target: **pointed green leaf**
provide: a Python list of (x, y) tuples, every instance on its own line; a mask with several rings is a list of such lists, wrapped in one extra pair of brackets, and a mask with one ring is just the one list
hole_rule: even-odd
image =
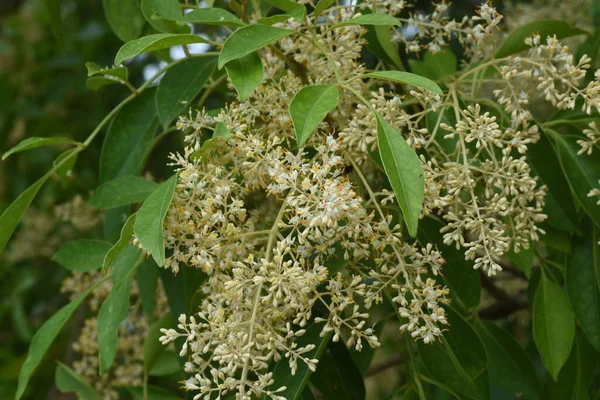
[(108, 209), (139, 202), (144, 200), (159, 184), (134, 175), (124, 175), (107, 182), (99, 186), (92, 196), (88, 203), (92, 207), (100, 209)]
[(156, 291), (159, 273), (158, 267), (152, 258), (147, 258), (139, 267), (136, 274), (136, 281), (142, 304), (143, 310), (149, 320), (153, 320), (156, 301)]
[(298, 2), (290, 0), (263, 0), (266, 2), (274, 6), (279, 9), (284, 11), (300, 22), (302, 22), (306, 14), (306, 7)]
[(333, 28), (341, 27), (345, 26), (362, 25), (374, 25), (378, 26), (382, 25), (395, 26), (401, 26), (399, 20), (391, 15), (385, 14), (377, 14), (373, 14), (359, 15), (347, 20), (334, 25)]
[(190, 27), (186, 25), (181, 25), (172, 20), (181, 20), (181, 7), (178, 0), (141, 0), (141, 10), (144, 17), (149, 24), (159, 32), (170, 33), (188, 34), (190, 31)]
[[(273, 390), (286, 385), (286, 390), (276, 394), (290, 400), (299, 400), (305, 387), (308, 382), (312, 372), (304, 362), (298, 360), (297, 370), (292, 376), (288, 358), (283, 357), (277, 363), (273, 371), (273, 378), (275, 382), (269, 389)], [(315, 348), (302, 356), (310, 359), (320, 359), (334, 333), (330, 332), (321, 337), (323, 323), (308, 325), (304, 335), (295, 339), (296, 346), (301, 347), (311, 344), (315, 344)], [(262, 397), (266, 400), (270, 397)]]
[(81, 239), (69, 242), (63, 245), (51, 258), (65, 268), (74, 271), (86, 272), (101, 269), (106, 255), (112, 246), (109, 242), (99, 240), (87, 239)]
[(134, 225), (136, 214), (131, 214), (128, 218), (122, 228), (119, 240), (113, 245), (104, 258), (102, 266), (102, 275), (106, 275), (110, 266), (116, 258), (121, 252), (128, 243), (133, 239), (134, 229)]
[(484, 344), (488, 360), (488, 368), (490, 376), (490, 382), (495, 391), (497, 391), (505, 398), (509, 398), (516, 393), (522, 393), (524, 399), (540, 399), (540, 384), (532, 362), (523, 349), (508, 332), (491, 323), (481, 323), (478, 330), (479, 336)]
[(35, 137), (25, 139), (18, 144), (2, 155), (2, 161), (12, 154), (23, 151), (43, 146), (54, 144), (67, 144), (76, 145), (80, 143), (65, 137), (53, 137), (49, 138)]
[(573, 247), (572, 255), (568, 259), (566, 264), (565, 279), (566, 288), (575, 317), (591, 344), (600, 352), (600, 313), (598, 287), (595, 283), (597, 282), (596, 269), (594, 258), (594, 246), (598, 245), (593, 240), (593, 235), (591, 231), (583, 238), (577, 238), (572, 239)]
[(528, 279), (531, 275), (531, 271), (535, 258), (534, 244), (530, 244), (530, 248), (526, 249), (522, 248), (518, 253), (515, 253), (512, 248), (511, 248), (507, 254), (511, 261), (520, 268)]
[(444, 93), (439, 86), (434, 82), (422, 76), (407, 72), (399, 71), (378, 71), (365, 74), (365, 76), (380, 79), (403, 83), (420, 88), (442, 95)]
[(364, 380), (360, 371), (354, 362), (350, 353), (343, 342), (339, 341), (337, 342), (330, 342), (325, 351), (320, 358), (317, 369), (310, 379), (311, 383), (328, 399), (363, 400), (366, 396)]
[(540, 35), (542, 41), (545, 42), (546, 37), (554, 35), (559, 39), (565, 38), (578, 35), (587, 34), (586, 31), (571, 25), (565, 21), (559, 20), (539, 20), (527, 24), (516, 29), (505, 39), (495, 55), (496, 58), (503, 58), (530, 48), (525, 42), (526, 38), (536, 34)]
[(140, 54), (169, 48), (175, 46), (197, 43), (206, 43), (206, 39), (194, 34), (180, 34), (162, 33), (160, 34), (154, 34), (143, 37), (139, 39), (133, 40), (126, 43), (119, 49), (114, 61), (115, 65), (118, 66), (123, 62)]
[(557, 153), (547, 135), (547, 132), (543, 131), (538, 141), (528, 146), (527, 159), (539, 177), (542, 183), (546, 185), (555, 202), (558, 207), (573, 225), (578, 226), (579, 220), (566, 176), (561, 170), (557, 171), (557, 167), (560, 163)]
[(535, 294), (533, 308), (533, 337), (545, 366), (555, 380), (568, 357), (573, 343), (575, 332), (574, 316), (567, 297), (557, 284), (542, 275), (541, 279)]
[(315, 15), (319, 15), (321, 13), (325, 10), (337, 0), (319, 0), (315, 8), (314, 13)]
[(100, 182), (104, 183), (124, 175), (136, 175), (142, 170), (143, 164), (153, 144), (153, 139), (158, 127), (154, 95), (156, 89), (147, 89), (131, 102), (121, 109), (111, 124), (103, 144), (100, 159)]
[(138, 38), (142, 32), (145, 22), (144, 17), (140, 9), (139, 2), (135, 0), (103, 0), (103, 5), (105, 16), (111, 28), (118, 38), (125, 42)]
[(172, 199), (177, 182), (177, 173), (159, 186), (150, 194), (137, 213), (134, 228), (134, 232), (142, 247), (151, 253), (158, 266), (163, 267), (165, 260), (165, 252), (163, 236), (163, 222)]
[(74, 371), (61, 362), (57, 362), (57, 367), (55, 377), (55, 383), (58, 390), (63, 393), (74, 392), (79, 398), (93, 400), (100, 399), (100, 397), (96, 390), (79, 375)]
[(409, 233), (412, 237), (416, 236), (419, 219), (421, 213), (424, 196), (424, 174), (418, 157), (414, 151), (407, 143), (401, 134), (393, 129), (380, 115), (376, 113), (377, 125), (377, 132), (379, 152), (388, 178), (391, 184), (400, 207)]
[(600, 152), (595, 152), (591, 155), (584, 154), (578, 155), (580, 147), (577, 143), (578, 137), (561, 135), (554, 131), (553, 136), (555, 138), (561, 167), (575, 196), (587, 214), (591, 217), (595, 224), (600, 225), (600, 208), (596, 203), (598, 200), (592, 197), (588, 197), (588, 193), (593, 189), (598, 187), (600, 179)]
[(299, 147), (303, 146), (310, 135), (326, 117), (328, 112), (332, 111), (337, 105), (339, 98), (339, 93), (336, 87), (332, 85), (315, 85), (313, 86), (306, 86), (296, 93), (289, 106), (289, 113), (293, 122), (295, 132), (297, 141)]
[(231, 82), (238, 94), (238, 98), (240, 102), (245, 102), (246, 100), (262, 80), (264, 73), (263, 65), (260, 56), (255, 52), (241, 58), (231, 61), (225, 65), (227, 73)]
[(236, 16), (221, 8), (201, 8), (192, 11), (186, 14), (185, 15), (182, 20), (189, 23), (209, 25), (236, 26), (239, 27), (246, 24)]
[(20, 370), (19, 375), (17, 391), (15, 396), (15, 400), (19, 400), (23, 395), (30, 378), (62, 328), (82, 302), (99, 284), (107, 278), (103, 278), (97, 282), (85, 292), (55, 313), (52, 317), (41, 326), (32, 339), (27, 357)]
[(270, 44), (278, 40), (288, 36), (295, 32), (291, 30), (262, 25), (250, 25), (239, 29), (233, 32), (227, 39), (224, 44), (219, 57), (218, 68), (222, 69), (224, 65), (231, 61), (245, 56)]
[(97, 328), (99, 352), (100, 375), (104, 375), (111, 366), (116, 354), (119, 328), (121, 324), (128, 315), (129, 305), (130, 287), (133, 274), (136, 268), (143, 259), (143, 254), (136, 246), (128, 245), (123, 250), (116, 259), (112, 270), (111, 277), (113, 281), (113, 286), (110, 293), (102, 304), (98, 313)]
[(151, 325), (144, 341), (143, 351), (144, 355), (143, 363), (145, 371), (151, 371), (159, 357), (165, 350), (166, 346), (159, 342), (159, 338), (164, 335), (159, 329), (168, 329), (177, 327), (177, 322), (171, 313), (167, 313), (162, 317)]
[(596, 274), (597, 284), (598, 289), (600, 290), (600, 227), (594, 224), (593, 231), (593, 243), (595, 244), (593, 248), (594, 256), (594, 261)]
[(157, 111), (161, 124), (165, 128), (186, 109), (203, 88), (215, 69), (217, 60), (216, 57), (202, 57), (200, 58), (192, 58), (177, 65), (168, 70), (160, 81), (156, 95), (156, 105)]
[(411, 71), (421, 76), (437, 81), (455, 73), (457, 69), (457, 57), (449, 48), (445, 47), (440, 51), (435, 53), (435, 54), (429, 51), (425, 52), (422, 60), (410, 59), (408, 61)]

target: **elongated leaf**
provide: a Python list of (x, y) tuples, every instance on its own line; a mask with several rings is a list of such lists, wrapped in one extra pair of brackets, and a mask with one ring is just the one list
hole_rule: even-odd
[(143, 253), (135, 246), (129, 245), (124, 248), (115, 261), (111, 275), (113, 282), (113, 286), (111, 291), (103, 303), (99, 311), (97, 325), (99, 353), (100, 375), (104, 375), (111, 366), (116, 354), (119, 328), (121, 324), (128, 315), (130, 289), (133, 273), (143, 258)]
[(237, 30), (230, 35), (225, 42), (221, 51), (218, 62), (218, 68), (222, 69), (224, 65), (231, 61), (245, 56), (293, 33), (295, 31), (263, 25), (250, 25)]
[(530, 245), (530, 249), (520, 249), (519, 253), (515, 253), (512, 249), (507, 254), (511, 261), (520, 268), (528, 279), (531, 275), (531, 269), (535, 258), (534, 245)]
[(8, 206), (0, 216), (0, 253), (2, 252), (24, 213), (31, 203), (42, 186), (51, 175), (51, 171), (50, 171), (28, 188)]
[(407, 72), (399, 71), (378, 71), (365, 74), (365, 76), (386, 80), (403, 83), (424, 89), (441, 95), (444, 93), (439, 86), (434, 82), (422, 76)]
[(429, 243), (435, 244), (441, 252), (446, 262), (443, 267), (442, 271), (443, 277), (450, 287), (452, 292), (469, 307), (478, 307), (481, 296), (481, 283), (479, 272), (473, 268), (473, 262), (464, 258), (464, 252), (458, 250), (453, 246), (449, 246), (443, 243), (443, 235), (439, 232), (445, 225), (443, 222), (432, 217), (424, 217), (419, 224), (419, 240), (423, 246)]
[(96, 63), (92, 62), (86, 62), (85, 64), (87, 71), (87, 76), (90, 77), (97, 76), (110, 75), (119, 78), (123, 80), (128, 80), (128, 69), (124, 67), (120, 67), (106, 68)]
[(76, 393), (79, 398), (93, 400), (100, 399), (99, 395), (94, 388), (87, 383), (82, 377), (78, 375), (70, 368), (60, 362), (57, 362), (57, 367), (55, 377), (56, 388), (63, 393), (72, 392)]
[(156, 300), (156, 291), (159, 273), (157, 265), (152, 258), (148, 258), (143, 262), (142, 262), (136, 273), (136, 281), (140, 295), (144, 312), (150, 321), (153, 319)]
[(385, 14), (377, 14), (375, 13), (373, 14), (360, 15), (334, 25), (333, 28), (356, 25), (374, 25), (378, 26), (382, 25), (395, 26), (401, 26), (401, 24), (396, 18), (391, 15)]
[(391, 184), (400, 207), (409, 233), (412, 237), (416, 236), (419, 219), (421, 213), (424, 196), (424, 177), (422, 168), (418, 157), (399, 132), (395, 131), (380, 115), (376, 113), (377, 125), (377, 132), (379, 152), (388, 178)]
[(161, 353), (158, 357), (152, 368), (149, 372), (149, 376), (166, 376), (175, 374), (181, 372), (182, 370), (178, 353), (172, 350), (166, 350)]
[(111, 28), (118, 38), (125, 42), (135, 39), (139, 37), (145, 24), (145, 20), (140, 8), (139, 3), (135, 0), (103, 0), (103, 6), (106, 18)]
[(596, 225), (594, 225), (593, 230), (593, 239), (595, 244), (593, 248), (594, 256), (595, 270), (596, 272), (597, 286), (600, 291), (600, 228)]
[[(273, 390), (286, 385), (286, 390), (277, 394), (289, 400), (296, 400), (300, 398), (312, 373), (306, 364), (299, 360), (296, 372), (292, 376), (288, 358), (282, 358), (275, 366), (273, 373), (273, 378), (275, 382), (272, 386)], [(323, 327), (323, 323), (309, 325), (304, 335), (294, 340), (300, 348), (309, 344), (314, 344), (315, 348), (309, 352), (305, 353), (303, 356), (310, 359), (320, 359), (328, 344), (333, 334), (330, 332), (321, 337), (321, 332)], [(267, 400), (267, 396), (262, 399)]]
[(255, 52), (241, 58), (228, 62), (225, 67), (230, 80), (238, 94), (238, 98), (240, 102), (245, 102), (246, 100), (262, 80), (264, 73), (263, 65), (260, 56)]
[(184, 24), (179, 24), (172, 20), (181, 20), (181, 7), (178, 0), (141, 0), (140, 4), (142, 13), (147, 22), (158, 31), (166, 33), (186, 34), (190, 33), (190, 27)]
[(177, 324), (176, 320), (172, 314), (168, 313), (152, 324), (144, 341), (144, 369), (149, 372), (154, 366), (159, 357), (165, 350), (166, 346), (160, 343), (159, 338), (164, 335), (159, 329), (166, 329), (175, 328)]
[(237, 17), (229, 12), (221, 8), (199, 8), (188, 13), (183, 17), (183, 21), (190, 23), (209, 25), (236, 26), (243, 26), (246, 24)]
[(89, 202), (90, 206), (100, 209), (109, 209), (142, 201), (159, 185), (154, 182), (149, 181), (140, 177), (132, 175), (124, 175), (100, 185), (91, 198)]
[(495, 54), (495, 58), (503, 58), (527, 49), (529, 47), (524, 42), (526, 38), (536, 34), (540, 34), (541, 40), (545, 42), (547, 36), (556, 35), (558, 39), (579, 35), (587, 34), (586, 31), (571, 25), (564, 21), (560, 20), (539, 20), (527, 24), (516, 29), (506, 38)]
[(593, 240), (593, 236), (591, 229), (584, 238), (573, 238), (573, 251), (566, 264), (565, 279), (566, 288), (575, 317), (591, 344), (600, 352), (600, 312), (598, 288), (596, 284), (597, 280), (593, 249), (596, 244)]
[(319, 0), (315, 8), (314, 13), (316, 15), (318, 15), (328, 8), (331, 5), (336, 1), (334, 0)]
[(302, 22), (306, 14), (306, 7), (298, 2), (291, 0), (264, 0), (268, 3), (286, 12), (292, 16), (298, 21)]
[(500, 391), (500, 395), (504, 398), (509, 398), (516, 393), (522, 393), (524, 399), (540, 399), (540, 384), (532, 362), (522, 348), (512, 337), (509, 333), (502, 329), (491, 323), (482, 323), (478, 330), (479, 336), (484, 344), (488, 360), (488, 367), (490, 378), (490, 382), (495, 391)]
[(560, 165), (558, 156), (549, 139), (546, 132), (542, 132), (538, 141), (534, 144), (528, 146), (527, 158), (533, 168), (541, 180), (548, 188), (555, 202), (564, 214), (573, 225), (578, 226), (579, 220), (567, 179), (562, 171), (557, 171), (556, 165)]
[(408, 62), (412, 71), (417, 74), (435, 81), (437, 81), (455, 73), (457, 69), (457, 56), (448, 48), (444, 48), (440, 51), (435, 53), (435, 54), (429, 51), (425, 52), (422, 60), (413, 59), (409, 59)]
[(49, 138), (35, 137), (25, 139), (18, 144), (2, 155), (2, 161), (12, 154), (23, 151), (43, 146), (54, 144), (66, 144), (77, 145), (77, 142), (65, 137), (53, 137)]
[(422, 359), (426, 368), (433, 379), (445, 385), (454, 392), (459, 393), (469, 398), (482, 399), (489, 399), (489, 383), (487, 373), (487, 358), (485, 348), (474, 329), (457, 313), (449, 308), (448, 313), (448, 319), (451, 329), (444, 333), (443, 343), (435, 342), (428, 344), (418, 342), (419, 355)]
[(197, 35), (189, 34), (180, 34), (162, 33), (160, 34), (154, 34), (143, 37), (139, 39), (133, 40), (126, 43), (120, 48), (115, 58), (114, 63), (118, 66), (123, 62), (136, 56), (143, 53), (169, 48), (175, 46), (197, 43), (206, 43), (207, 40)]
[(158, 127), (158, 120), (156, 116), (156, 110), (154, 97), (156, 89), (147, 89), (137, 98), (123, 108), (111, 123), (106, 137), (103, 144), (100, 160), (100, 182), (104, 183), (125, 175), (136, 175), (141, 171), (144, 161), (152, 146), (152, 141)]
[(80, 239), (75, 241), (69, 242), (62, 246), (51, 258), (65, 268), (74, 271), (86, 272), (101, 269), (106, 255), (112, 246), (109, 242), (99, 240), (85, 239)]
[(600, 225), (600, 207), (596, 204), (597, 200), (591, 197), (588, 197), (588, 193), (593, 189), (598, 187), (600, 179), (600, 152), (595, 152), (589, 156), (585, 154), (579, 155), (577, 153), (581, 147), (576, 143), (579, 137), (573, 136), (564, 136), (556, 133), (552, 136), (555, 138), (561, 167), (575, 196), (587, 214), (591, 217), (595, 224)]
[(190, 59), (169, 69), (159, 83), (158, 90), (156, 94), (156, 106), (159, 119), (164, 128), (168, 127), (170, 123), (186, 109), (194, 98), (198, 95), (214, 71), (217, 61), (216, 57), (203, 57)]
[(27, 385), (33, 373), (50, 347), (60, 330), (83, 301), (99, 284), (107, 278), (103, 278), (78, 297), (62, 308), (40, 327), (32, 339), (27, 357), (20, 370), (19, 375), (17, 391), (15, 396), (15, 400), (19, 400), (23, 395)]
[(395, 42), (392, 41), (391, 32), (391, 26), (381, 25), (373, 26), (372, 28), (377, 41), (382, 50), (385, 54), (392, 62), (399, 69), (403, 68), (402, 62), (400, 58), (398, 48)]
[(317, 370), (311, 377), (311, 383), (328, 399), (365, 400), (366, 393), (364, 381), (361, 373), (343, 342), (339, 341), (337, 342), (330, 342), (320, 359)]
[(127, 220), (123, 226), (121, 232), (119, 240), (113, 245), (104, 258), (102, 265), (102, 274), (105, 275), (108, 271), (109, 268), (118, 255), (119, 255), (124, 248), (133, 238), (134, 231), (133, 228), (136, 214), (132, 214)]
[(165, 252), (163, 236), (163, 221), (173, 197), (173, 193), (177, 182), (177, 173), (163, 183), (150, 194), (139, 210), (134, 225), (134, 232), (140, 243), (144, 248), (151, 253), (158, 266), (163, 267), (165, 260)]
[(297, 141), (299, 147), (303, 146), (310, 135), (325, 118), (328, 112), (332, 111), (337, 105), (339, 98), (339, 93), (336, 87), (332, 85), (315, 85), (313, 86), (306, 86), (296, 93), (289, 106), (289, 113), (293, 122), (295, 132)]
[(543, 362), (550, 374), (555, 380), (568, 357), (573, 343), (575, 331), (574, 316), (569, 304), (568, 298), (558, 285), (542, 275), (541, 279), (535, 294), (533, 308), (533, 332), (534, 340), (539, 351)]
[(203, 295), (200, 289), (207, 276), (202, 270), (191, 268), (182, 268), (176, 276), (171, 270), (160, 268), (159, 273), (168, 301), (170, 310), (172, 315), (177, 318), (182, 314), (189, 314), (198, 311), (194, 307), (195, 302), (198, 298), (202, 298)]

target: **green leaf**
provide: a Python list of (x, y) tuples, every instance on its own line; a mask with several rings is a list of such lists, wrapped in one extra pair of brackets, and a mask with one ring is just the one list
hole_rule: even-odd
[(97, 286), (107, 278), (103, 278), (97, 282), (85, 292), (55, 313), (52, 317), (41, 326), (32, 339), (27, 357), (20, 370), (15, 400), (19, 400), (23, 395), (27, 385), (33, 373), (50, 347), (56, 337), (62, 328), (83, 301)]
[(450, 126), (456, 126), (456, 115), (454, 111), (454, 107), (448, 106), (444, 106), (434, 111), (429, 107), (426, 114), (426, 122), (428, 131), (431, 137), (449, 154), (454, 152), (459, 139), (456, 135), (452, 138), (443, 138), (450, 133), (448, 130), (441, 128), (441, 124), (444, 123)]
[(103, 0), (103, 6), (106, 18), (115, 35), (124, 42), (130, 41), (139, 37), (145, 24), (145, 19), (140, 9), (139, 2), (135, 0)]
[(597, 286), (600, 291), (600, 227), (594, 224), (593, 231), (593, 241), (594, 245), (593, 249), (595, 269), (596, 272)]
[(401, 69), (403, 68), (402, 62), (400, 58), (398, 48), (396, 44), (392, 40), (391, 35), (391, 31), (390, 26), (382, 25), (373, 26), (373, 31), (377, 40), (377, 42), (383, 51), (396, 67), (396, 68)]
[(123, 107), (112, 122), (103, 144), (100, 159), (100, 182), (104, 183), (124, 175), (136, 175), (141, 171), (144, 162), (152, 147), (153, 139), (158, 127), (158, 120), (156, 116), (156, 110), (154, 97), (156, 89), (147, 89), (130, 103)]
[(185, 15), (182, 20), (188, 23), (202, 24), (207, 25), (236, 26), (237, 27), (243, 26), (246, 24), (236, 16), (221, 8), (201, 8), (192, 11), (186, 14)]
[(580, 147), (576, 142), (579, 138), (576, 136), (564, 136), (554, 132), (553, 137), (555, 138), (561, 167), (575, 196), (587, 214), (591, 217), (595, 224), (600, 225), (600, 207), (596, 204), (597, 200), (592, 197), (588, 197), (588, 193), (593, 189), (599, 187), (600, 175), (600, 153), (596, 152), (588, 156), (587, 154), (577, 155)]
[(409, 233), (412, 237), (416, 236), (424, 195), (424, 174), (418, 157), (399, 132), (395, 131), (391, 125), (376, 113), (378, 146), (380, 155), (388, 178), (391, 184), (400, 207)]
[(109, 75), (104, 76), (95, 76), (91, 77), (86, 80), (86, 84), (87, 88), (93, 91), (97, 91), (102, 88), (109, 85), (116, 84), (125, 84), (125, 81), (119, 78)]
[(77, 158), (78, 153), (76, 149), (70, 149), (60, 154), (53, 163), (53, 167), (63, 186), (67, 186), (69, 182), (72, 175), (72, 171), (75, 165)]
[[(286, 385), (286, 390), (277, 394), (289, 400), (298, 400), (302, 394), (305, 387), (312, 373), (308, 366), (299, 359), (297, 369), (294, 375), (291, 374), (291, 370), (288, 359), (284, 357), (275, 365), (273, 372), (273, 378), (275, 382), (273, 389)], [(321, 337), (323, 323), (315, 323), (308, 326), (304, 335), (295, 339), (298, 348), (311, 344), (315, 345), (314, 349), (304, 354), (303, 357), (311, 359), (320, 359), (334, 333), (330, 332)], [(263, 397), (265, 400), (269, 397)]]
[(430, 91), (441, 95), (444, 93), (439, 86), (434, 82), (422, 76), (407, 72), (399, 71), (378, 71), (365, 74), (365, 76), (380, 79), (403, 83)]
[[(366, 376), (366, 375), (375, 355), (377, 348), (373, 348), (369, 345), (364, 345), (360, 351), (353, 347), (348, 349), (353, 359), (354, 363), (359, 370), (362, 376)], [(377, 322), (373, 330), (375, 335), (380, 338), (383, 332), (387, 320), (384, 319), (377, 321)], [(373, 310), (369, 312), (373, 314)]]
[(58, 390), (63, 393), (72, 392), (76, 393), (79, 398), (93, 400), (101, 398), (94, 388), (83, 379), (80, 375), (76, 374), (73, 370), (62, 363), (57, 361), (57, 367), (55, 377), (55, 383)]
[(594, 258), (594, 246), (598, 245), (593, 240), (593, 234), (591, 231), (582, 238), (575, 237), (572, 241), (572, 254), (568, 259), (566, 264), (565, 281), (567, 292), (575, 317), (591, 344), (600, 352), (600, 313), (598, 287), (595, 283), (597, 282), (596, 269)]
[(165, 252), (163, 236), (163, 221), (173, 197), (174, 190), (177, 183), (177, 173), (170, 178), (155, 189), (148, 197), (139, 210), (134, 225), (134, 232), (142, 247), (146, 250), (151, 253), (158, 266), (163, 267), (165, 260)]
[(156, 300), (156, 291), (159, 273), (157, 265), (152, 258), (148, 258), (143, 262), (142, 262), (136, 273), (136, 280), (142, 303), (142, 307), (149, 320), (153, 319)]
[(133, 40), (126, 43), (120, 48), (115, 58), (114, 63), (118, 66), (123, 62), (136, 56), (143, 53), (155, 51), (181, 45), (196, 43), (206, 43), (206, 39), (194, 34), (178, 34), (163, 33), (159, 34), (154, 34), (143, 37), (139, 39)]
[(277, 23), (286, 21), (293, 17), (291, 15), (287, 14), (277, 14), (272, 16), (261, 18), (257, 20), (257, 23), (264, 25), (269, 25), (269, 26), (273, 25)]
[(148, 374), (151, 376), (166, 376), (171, 375), (182, 372), (181, 366), (178, 354), (174, 351), (170, 350), (166, 350), (161, 353), (158, 357), (153, 367)]
[(123, 249), (130, 241), (133, 237), (134, 232), (133, 228), (136, 216), (136, 214), (130, 215), (122, 228), (119, 240), (113, 245), (104, 258), (102, 266), (102, 275), (105, 275), (113, 262)]
[(542, 41), (545, 42), (546, 37), (556, 35), (557, 39), (561, 39), (578, 35), (587, 34), (586, 31), (571, 25), (564, 21), (560, 20), (539, 20), (527, 24), (516, 29), (506, 38), (495, 54), (495, 58), (503, 58), (530, 48), (525, 43), (526, 38), (536, 34), (540, 35)]
[(154, 182), (149, 181), (140, 177), (132, 175), (124, 175), (107, 182), (99, 186), (92, 196), (88, 203), (92, 207), (100, 209), (109, 209), (142, 201), (159, 185)]
[(250, 25), (239, 29), (233, 32), (227, 39), (224, 44), (219, 57), (218, 68), (222, 69), (224, 65), (233, 60), (243, 57), (260, 49), (278, 40), (288, 36), (294, 33), (295, 31), (263, 25)]
[(171, 122), (183, 112), (200, 92), (214, 71), (217, 61), (216, 57), (204, 57), (200, 58), (192, 58), (181, 63), (169, 69), (159, 83), (156, 95), (156, 106), (159, 119), (164, 128), (168, 127)]
[(104, 375), (111, 366), (116, 354), (119, 329), (120, 325), (128, 315), (129, 305), (130, 287), (133, 274), (136, 268), (143, 259), (143, 253), (136, 247), (132, 245), (127, 245), (116, 259), (112, 271), (111, 275), (113, 282), (113, 286), (111, 291), (103, 303), (98, 313), (97, 327), (99, 354), (100, 375)]
[(575, 329), (574, 316), (569, 304), (568, 298), (558, 285), (542, 275), (541, 279), (535, 294), (533, 308), (533, 337), (546, 368), (555, 381), (568, 357), (574, 340)]
[(158, 31), (168, 33), (174, 33), (187, 34), (191, 31), (188, 26), (178, 24), (170, 19), (178, 20), (181, 19), (181, 9), (178, 0), (141, 0), (141, 10), (144, 17), (149, 24)]
[(260, 56), (255, 52), (241, 58), (233, 60), (226, 64), (225, 67), (230, 80), (238, 94), (238, 98), (240, 102), (245, 102), (247, 98), (251, 95), (254, 90), (263, 79), (264, 71), (262, 62)]
[(515, 253), (512, 248), (511, 248), (507, 254), (511, 261), (520, 268), (528, 279), (531, 275), (531, 270), (533, 263), (535, 259), (534, 244), (530, 244), (530, 249), (520, 249), (519, 253)]
[(310, 135), (326, 117), (328, 112), (332, 111), (337, 105), (339, 98), (339, 93), (337, 89), (334, 85), (314, 85), (304, 87), (296, 93), (289, 106), (289, 113), (293, 123), (297, 141), (299, 147), (303, 146)]
[(474, 262), (465, 260), (463, 251), (457, 250), (455, 246), (449, 246), (443, 243), (443, 235), (439, 232), (445, 225), (443, 222), (433, 217), (429, 216), (422, 219), (419, 224), (419, 240), (423, 246), (428, 243), (435, 244), (442, 253), (443, 258), (446, 262), (442, 269), (443, 278), (448, 284), (452, 292), (469, 307), (478, 307), (481, 295), (481, 283), (479, 272), (473, 268)]
[(336, 1), (337, 0), (319, 0), (319, 1), (316, 6), (314, 11), (314, 15), (318, 15), (320, 14)]
[(534, 144), (528, 145), (527, 158), (530, 164), (539, 177), (543, 184), (547, 186), (549, 191), (559, 208), (573, 225), (578, 226), (579, 220), (567, 179), (561, 171), (557, 171), (557, 167), (560, 163), (558, 156), (545, 131), (543, 131), (540, 136), (539, 140)]
[(401, 24), (398, 19), (397, 19), (391, 15), (385, 14), (378, 14), (374, 13), (374, 14), (359, 15), (348, 20), (335, 24), (332, 28), (347, 26), (360, 25), (373, 25), (378, 26), (382, 25), (395, 26), (401, 26)]
[(182, 314), (188, 314), (195, 313), (197, 310), (193, 308), (196, 300), (204, 294), (199, 290), (208, 276), (201, 270), (187, 267), (181, 269), (176, 276), (171, 270), (160, 268), (159, 272), (169, 305), (170, 310), (172, 315), (177, 318)]
[(51, 258), (65, 268), (74, 271), (86, 272), (101, 269), (105, 256), (112, 246), (109, 242), (99, 240), (87, 239), (80, 239), (78, 240), (69, 242), (63, 245)]
[(6, 208), (0, 217), (0, 253), (2, 252), (24, 213), (31, 203), (45, 181), (51, 176), (52, 170), (51, 170), (23, 192)]
[(449, 330), (445, 332), (442, 339), (443, 343), (435, 342), (428, 344), (418, 342), (418, 353), (432, 378), (442, 383), (455, 392), (460, 393), (470, 398), (489, 399), (489, 384), (487, 376), (487, 359), (485, 347), (475, 331), (468, 322), (452, 309), (448, 309), (448, 319), (450, 326)]
[(444, 48), (440, 51), (435, 53), (428, 51), (423, 55), (423, 60), (409, 59), (408, 62), (412, 71), (417, 74), (435, 81), (441, 80), (446, 77), (455, 73), (457, 69), (457, 56), (448, 48)]
[(302, 22), (306, 14), (306, 7), (303, 5), (291, 0), (264, 0), (264, 1), (289, 14), (297, 20)]
[(12, 154), (23, 151), (43, 146), (54, 144), (65, 144), (78, 145), (79, 143), (68, 138), (64, 137), (53, 137), (49, 138), (35, 137), (25, 139), (18, 144), (2, 155), (2, 160), (4, 160)]
[(149, 329), (144, 341), (143, 352), (144, 356), (143, 361), (144, 369), (147, 371), (151, 371), (159, 357), (165, 350), (166, 346), (160, 343), (159, 338), (164, 335), (159, 329), (168, 329), (176, 327), (177, 323), (175, 319), (171, 313), (168, 313), (152, 324)]
[(326, 399), (365, 400), (366, 392), (364, 382), (362, 375), (345, 345), (340, 341), (337, 342), (330, 342), (320, 359), (317, 369), (310, 379), (311, 383), (323, 394)]
[(478, 330), (479, 336), (484, 344), (488, 360), (488, 367), (491, 385), (501, 398), (510, 398), (517, 393), (521, 393), (524, 399), (540, 399), (540, 384), (533, 365), (530, 359), (522, 348), (508, 332), (491, 323), (481, 323)]

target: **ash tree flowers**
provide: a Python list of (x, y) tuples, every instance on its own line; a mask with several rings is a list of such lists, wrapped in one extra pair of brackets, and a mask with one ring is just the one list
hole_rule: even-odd
[[(140, 163), (125, 175), (138, 175), (158, 138), (180, 136), (164, 162), (173, 174), (160, 185), (150, 179), (114, 177), (99, 187), (91, 204), (109, 210), (144, 202), (126, 221), (107, 210), (105, 219), (123, 228), (115, 240), (92, 245), (99, 265), (81, 266), (81, 255), (92, 251), (84, 238), (60, 258), (73, 273), (62, 289), (75, 295), (70, 313), (88, 296), (98, 316), (87, 319), (73, 348), (80, 356), (72, 371), (104, 398), (116, 398), (119, 387), (141, 387), (147, 397), (154, 365), (163, 351), (180, 361), (180, 388), (196, 399), (295, 399), (315, 388), (325, 397), (338, 398), (327, 389), (351, 380), (362, 386), (374, 355), (387, 354), (386, 340), (394, 340), (394, 352), (401, 353), (402, 388), (424, 398), (442, 388), (460, 398), (488, 398), (491, 390), (541, 398), (540, 382), (528, 357), (506, 331), (484, 319), (500, 319), (516, 329), (529, 329), (540, 359), (557, 386), (584, 346), (600, 351), (596, 273), (600, 219), (600, 169), (597, 120), (600, 110), (600, 78), (595, 55), (576, 54), (566, 43), (586, 32), (566, 24), (554, 33), (551, 21), (537, 21), (507, 33), (498, 10), (488, 1), (461, 18), (451, 18), (449, 2), (435, 2), (428, 13), (406, 1), (364, 1), (354, 6), (330, 1), (266, 1), (276, 10), (265, 16), (257, 1), (229, 8), (205, 8), (172, 0), (165, 9), (156, 8), (147, 23), (164, 32), (131, 40), (117, 54), (119, 63), (147, 52), (184, 45), (187, 57), (169, 64), (155, 94), (147, 81), (119, 106), (113, 126), (147, 108), (162, 118), (163, 132), (152, 141), (140, 133), (141, 157), (125, 163)], [(208, 42), (218, 51), (189, 55), (188, 43)], [(187, 23), (212, 28), (210, 39), (184, 32)], [(333, 377), (325, 369), (350, 364), (348, 376)], [(27, 384), (36, 355), (22, 370), (21, 387)], [(202, 71), (185, 66), (205, 56)], [(119, 65), (94, 74), (121, 74)], [(185, 69), (186, 88), (173, 84)], [(182, 109), (175, 121), (164, 120), (175, 109)], [(120, 193), (111, 201), (99, 194)], [(158, 124), (145, 126), (153, 136)], [(103, 378), (93, 379), (96, 366)], [(516, 379), (498, 374), (508, 370)], [(533, 302), (528, 310), (527, 289)], [(87, 141), (72, 151), (83, 151)]]

